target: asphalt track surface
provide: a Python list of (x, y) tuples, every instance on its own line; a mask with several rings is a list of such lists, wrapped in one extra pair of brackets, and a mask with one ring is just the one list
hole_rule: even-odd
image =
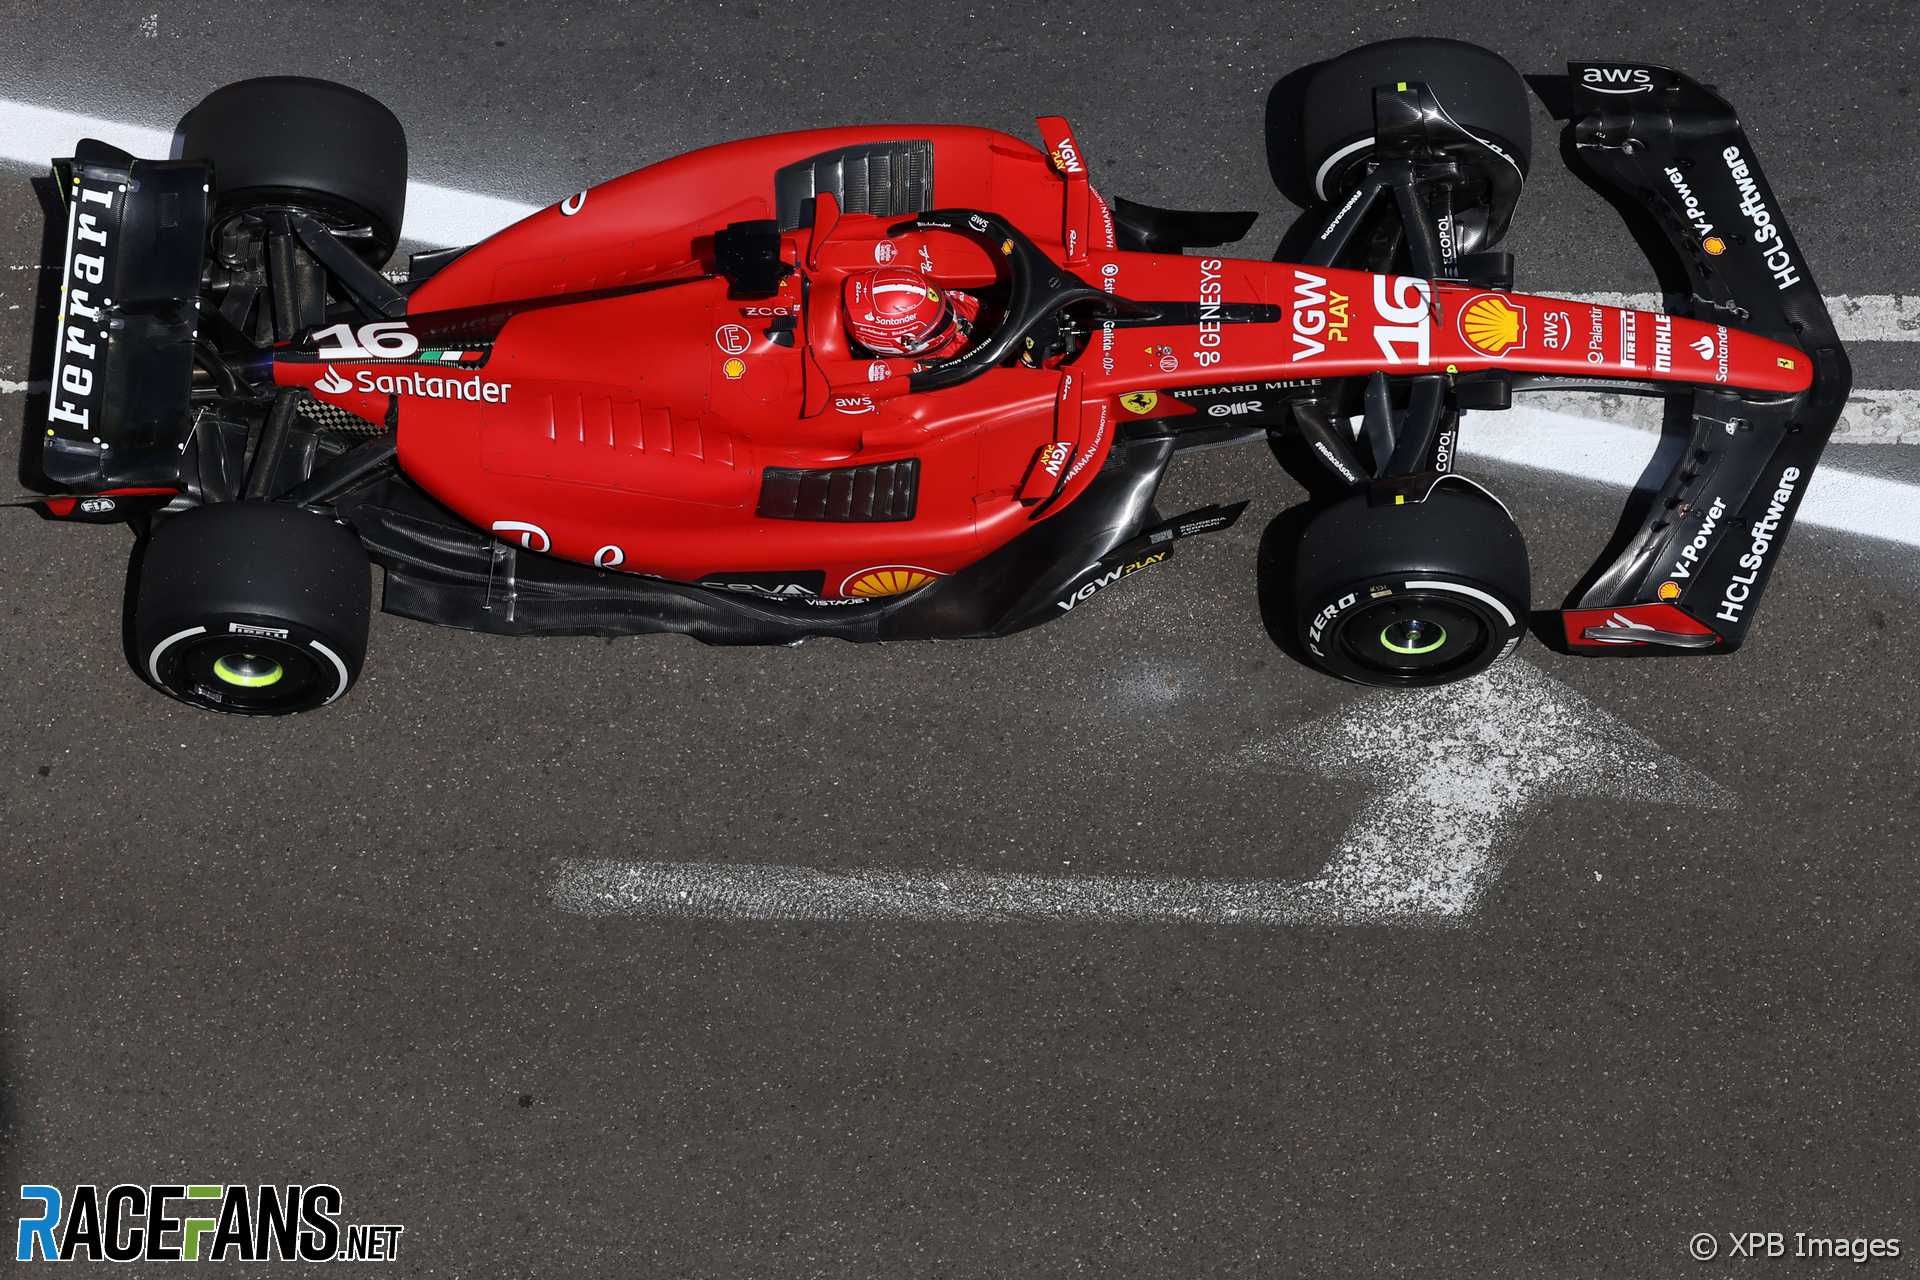
[[(1843, 1267), (1792, 1258), (1792, 1234), (1903, 1238), (1902, 1274), (1920, 1253), (1916, 808), (1915, 549), (1899, 542), (1798, 527), (1749, 646), (1728, 661), (1587, 661), (1525, 646), (1509, 684), (1403, 706), (1294, 668), (1263, 637), (1251, 587), (1258, 529), (1295, 491), (1260, 454), (1224, 451), (1181, 464), (1162, 507), (1251, 497), (1249, 519), (1039, 630), (1001, 643), (722, 651), (679, 640), (503, 642), (376, 616), (368, 674), (345, 704), (292, 722), (234, 722), (167, 704), (125, 672), (117, 635), (125, 534), (10, 519), (0, 624), (0, 1169), (7, 1183), (337, 1182), (350, 1220), (404, 1223), (399, 1271), (413, 1275), (936, 1276), (1658, 1276)], [(1531, 72), (1591, 53), (1669, 60), (1733, 97), (1828, 294), (1915, 291), (1912, 90), (1920, 21), (1904, 3), (1588, 9), (1489, 3), (1211, 6), (683, 6), (238, 9), (152, 0), (137, 7), (0, 4), (4, 97), (164, 127), (208, 87), (248, 73), (297, 72), (344, 79), (387, 99), (411, 129), (419, 178), (536, 203), (689, 147), (757, 132), (870, 118), (953, 119), (1026, 132), (1039, 112), (1074, 118), (1102, 190), (1169, 205), (1262, 208), (1256, 256), (1291, 214), (1265, 177), (1261, 107), (1279, 73), (1371, 38), (1434, 31), (1488, 43)], [(1469, 894), (1437, 912), (1302, 911), (1266, 922), (1168, 921), (1119, 896), (1106, 917), (1013, 899), (948, 920), (863, 916), (843, 893), (805, 920), (710, 918), (578, 888), (607, 863), (929, 873), (959, 883), (1313, 883), (1339, 855), (1421, 868), (1428, 837), (1479, 859)], [(1522, 288), (1635, 291), (1653, 279), (1614, 217), (1556, 164), (1544, 111), (1517, 238)], [(1527, 530), (1543, 602), (1565, 590), (1612, 529), (1621, 494), (1535, 469), (1481, 465)], [(0, 196), (0, 263), (34, 263), (42, 215), (20, 169)], [(37, 273), (0, 280), (0, 368), (25, 367)], [(1543, 768), (1472, 730), (1480, 711), (1545, 740), (1611, 744)], [(1691, 1235), (1785, 1231), (1788, 1258), (1693, 1263)], [(1907, 447), (1835, 446), (1825, 464), (1910, 485), (1920, 474)], [(1911, 344), (1857, 346), (1859, 386), (1920, 386)], [(1421, 792), (1416, 761), (1452, 743), (1479, 789)]]

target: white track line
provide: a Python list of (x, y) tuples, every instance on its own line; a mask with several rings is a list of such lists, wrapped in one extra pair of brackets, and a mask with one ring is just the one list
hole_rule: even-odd
[[(71, 155), (78, 138), (92, 136), (142, 158), (160, 158), (172, 154), (173, 132), (0, 98), (0, 160), (42, 168), (54, 157)], [(414, 180), (408, 184), (405, 233), (408, 240), (436, 246), (473, 243), (537, 211), (541, 206)]]
[[(39, 166), (55, 155), (68, 154), (78, 137), (93, 136), (141, 156), (170, 155), (173, 139), (170, 131), (0, 98), (0, 160)], [(536, 211), (539, 206), (425, 182), (410, 182), (405, 232), (410, 240), (433, 245), (470, 244)], [(1920, 444), (1920, 391), (1904, 390), (1856, 390), (1834, 437), (1838, 443)], [(1836, 295), (1827, 300), (1843, 339), (1855, 341), (1920, 341), (1920, 300), (1903, 295)], [(1604, 414), (1648, 427), (1658, 422), (1658, 408), (1628, 397), (1615, 397), (1605, 404)], [(1663, 300), (1654, 294), (1593, 293), (1567, 296), (1613, 305), (1658, 310)], [(0, 379), (0, 395), (27, 390), (24, 382)], [(1550, 456), (1527, 462), (1552, 469)], [(1579, 400), (1548, 401), (1555, 407), (1580, 404)], [(34, 264), (22, 264), (12, 269), (29, 270)]]
[(82, 137), (94, 137), (142, 158), (164, 158), (171, 154), (173, 135), (171, 129), (159, 129), (0, 98), (0, 156), (11, 162), (44, 167), (52, 158), (72, 155), (74, 144)]
[[(1920, 341), (1920, 295), (1828, 295), (1825, 300), (1842, 341)], [(1543, 295), (1565, 297), (1573, 301), (1640, 310), (1661, 311), (1665, 309), (1664, 299), (1659, 294), (1598, 292), (1582, 294), (1564, 294), (1550, 293)]]
[[(0, 97), (0, 161), (42, 167), (53, 157), (70, 154), (74, 142), (82, 136), (93, 136), (138, 156), (153, 158), (172, 154), (172, 130), (113, 120)], [(545, 206), (423, 182), (410, 182), (406, 226), (407, 239), (442, 246), (473, 243)], [(1920, 297), (1898, 295), (1831, 295), (1827, 300), (1843, 339), (1858, 341), (1920, 341)], [(1594, 293), (1579, 295), (1554, 295), (1640, 309), (1662, 310), (1662, 300), (1655, 294)]]
[[(1469, 458), (1503, 462), (1618, 487), (1631, 487), (1639, 480), (1660, 439), (1656, 434), (1636, 427), (1523, 406), (1505, 412), (1473, 412), (1460, 427), (1461, 451)], [(1795, 521), (1801, 525), (1825, 528), (1920, 548), (1920, 487), (1823, 464), (1816, 472)]]
[(1720, 809), (1736, 802), (1730, 793), (1559, 681), (1512, 659), (1475, 680), (1438, 689), (1370, 693), (1316, 722), (1287, 728), (1231, 764), (1264, 780), (1312, 771), (1369, 786), (1373, 792), (1354, 801), (1352, 819), (1321, 871), (1308, 880), (1048, 875), (951, 870), (823, 869), (803, 866), (567, 859), (559, 862), (549, 895), (561, 910), (581, 914), (776, 921), (1023, 923), (1107, 922), (1224, 925), (1444, 925), (1471, 918), (1496, 878), (1531, 808), (1554, 797), (1580, 795), (1622, 800), (1636, 812), (1657, 804)]
[[(1889, 445), (1920, 443), (1920, 390), (1855, 390), (1849, 395), (1848, 404), (1831, 438), (1837, 444)], [(1553, 410), (1574, 417), (1607, 421), (1651, 431), (1660, 428), (1665, 404), (1657, 398), (1603, 393), (1567, 392), (1533, 392), (1518, 397), (1516, 402), (1528, 408)]]

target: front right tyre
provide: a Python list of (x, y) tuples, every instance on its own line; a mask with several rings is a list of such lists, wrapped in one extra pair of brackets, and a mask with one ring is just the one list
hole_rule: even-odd
[(1498, 149), (1524, 177), (1531, 164), (1531, 97), (1523, 77), (1497, 53), (1465, 42), (1438, 38), (1399, 38), (1362, 46), (1319, 65), (1306, 85), (1300, 130), (1303, 156), (1317, 199), (1333, 201), (1358, 182), (1373, 151), (1375, 127), (1373, 89), (1416, 80), (1426, 84), (1443, 110), (1462, 127)]
[(137, 553), (129, 655), (141, 677), (169, 696), (198, 708), (242, 715), (282, 715), (311, 710), (337, 701), (351, 687), (364, 661), (369, 625), (369, 559), (356, 533), (332, 519), (283, 504), (233, 501), (196, 508), (160, 521)]

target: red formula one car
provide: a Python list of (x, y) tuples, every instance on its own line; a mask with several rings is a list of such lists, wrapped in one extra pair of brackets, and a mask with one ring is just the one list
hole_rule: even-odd
[(1453, 468), (1461, 409), (1503, 409), (1518, 390), (1575, 387), (1665, 395), (1691, 415), (1693, 438), (1630, 540), (1542, 630), (1575, 651), (1717, 653), (1739, 644), (1848, 385), (1847, 364), (1808, 270), (1730, 107), (1693, 81), (1657, 65), (1575, 62), (1562, 86), (1572, 145), (1592, 181), (1671, 245), (1691, 296), (1686, 315), (1644, 313), (1511, 292), (1512, 258), (1499, 249), (1531, 158), (1528, 88), (1497, 55), (1448, 40), (1371, 45), (1304, 72), (1301, 114), (1272, 126), (1314, 201), (1289, 262), (1225, 257), (1252, 214), (1174, 212), (1097, 194), (1068, 122), (1042, 117), (1040, 148), (984, 128), (891, 125), (796, 132), (705, 148), (577, 193), (474, 246), (413, 255), (403, 276), (380, 272), (402, 235), (406, 143), (393, 115), (358, 92), (314, 79), (256, 79), (215, 91), (181, 123), (182, 160), (141, 161), (91, 139), (54, 168), (66, 209), (65, 285), (24, 466), (46, 515), (136, 526), (128, 652), (142, 677), (189, 704), (245, 714), (293, 712), (333, 702), (352, 684), (365, 654), (370, 559), (385, 569), (384, 609), (407, 617), (506, 634), (681, 632), (715, 644), (997, 636), (1069, 614), (1100, 589), (1168, 559), (1181, 539), (1232, 525), (1244, 502), (1164, 516), (1153, 504), (1165, 468), (1183, 449), (1265, 442), (1309, 493), (1268, 530), (1259, 578), (1268, 623), (1281, 645), (1318, 668), (1357, 682), (1414, 686), (1470, 676), (1513, 649), (1530, 622), (1526, 549), (1504, 506)]

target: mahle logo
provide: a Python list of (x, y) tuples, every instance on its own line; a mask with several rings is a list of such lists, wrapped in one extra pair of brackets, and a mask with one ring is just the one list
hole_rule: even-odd
[(305, 1261), (394, 1262), (403, 1228), (400, 1224), (343, 1224), (343, 1193), (334, 1185), (116, 1184), (103, 1193), (96, 1184), (79, 1184), (67, 1192), (50, 1185), (21, 1185), (22, 1202), (38, 1202), (38, 1211), (20, 1215), (16, 1237), (16, 1261)]

